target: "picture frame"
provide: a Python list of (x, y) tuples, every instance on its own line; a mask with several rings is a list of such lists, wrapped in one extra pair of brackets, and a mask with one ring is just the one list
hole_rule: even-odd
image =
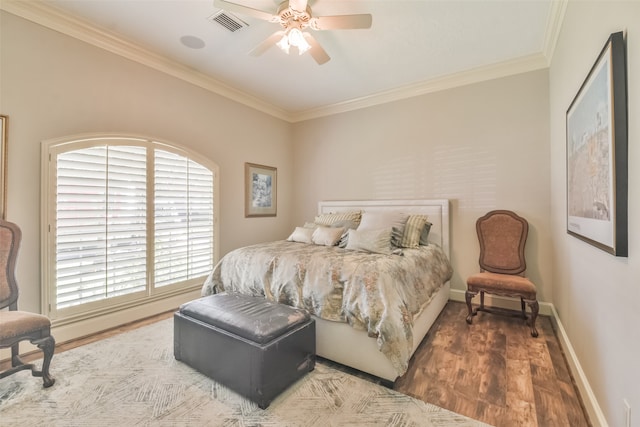
[(621, 31), (610, 36), (567, 111), (566, 115), (567, 169), (567, 233), (613, 255), (626, 257), (628, 250), (627, 222), (628, 188), (628, 153), (626, 58), (624, 37)]
[(7, 168), (8, 164), (7, 155), (7, 133), (8, 117), (4, 115), (0, 115), (0, 218), (6, 219), (6, 209), (7, 203), (6, 199), (7, 191)]
[(245, 217), (268, 217), (277, 215), (277, 169), (273, 167), (251, 163), (245, 163)]

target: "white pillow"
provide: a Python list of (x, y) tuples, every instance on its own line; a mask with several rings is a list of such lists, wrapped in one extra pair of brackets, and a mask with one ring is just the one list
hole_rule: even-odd
[(339, 241), (344, 231), (344, 228), (338, 227), (330, 227), (318, 226), (314, 231), (311, 239), (314, 244), (328, 246), (335, 246)]
[(350, 229), (348, 232), (348, 239), (346, 249), (375, 253), (386, 254), (392, 254), (391, 243), (390, 245), (391, 239), (392, 228), (385, 229), (361, 230), (357, 229), (357, 230)]
[(289, 241), (304, 243), (312, 243), (312, 236), (314, 232), (314, 228), (296, 227), (292, 234), (286, 239)]
[(399, 229), (404, 229), (406, 223), (409, 216), (409, 214), (393, 211), (388, 212), (363, 212), (360, 224), (357, 229), (359, 231), (368, 230), (391, 229), (396, 226)]

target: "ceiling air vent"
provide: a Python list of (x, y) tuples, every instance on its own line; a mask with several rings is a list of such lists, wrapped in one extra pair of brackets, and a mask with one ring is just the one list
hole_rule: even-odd
[(231, 32), (234, 32), (248, 26), (248, 24), (235, 16), (223, 10), (221, 10), (208, 18), (211, 22), (215, 22), (222, 26)]

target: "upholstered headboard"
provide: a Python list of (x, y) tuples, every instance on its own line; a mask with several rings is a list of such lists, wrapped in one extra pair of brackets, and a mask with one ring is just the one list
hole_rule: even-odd
[(450, 236), (449, 201), (446, 199), (420, 199), (416, 200), (386, 200), (324, 201), (318, 202), (318, 214), (356, 210), (375, 212), (386, 211), (399, 211), (405, 213), (426, 214), (432, 225), (429, 235), (429, 241), (441, 246), (446, 254), (450, 257)]

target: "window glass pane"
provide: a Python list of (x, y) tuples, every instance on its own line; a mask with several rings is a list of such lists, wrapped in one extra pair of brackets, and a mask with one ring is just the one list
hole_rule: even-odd
[(181, 155), (157, 149), (154, 156), (155, 170), (154, 182), (155, 224), (155, 286), (159, 287), (205, 275), (212, 268), (213, 252), (213, 173), (205, 167)]
[(146, 205), (146, 191), (147, 186), (146, 171), (146, 149), (142, 147), (120, 146), (109, 146), (107, 222), (107, 258), (108, 268), (107, 293), (109, 297), (122, 295), (132, 292), (142, 291), (146, 289), (146, 224), (147, 220)]
[(190, 248), (189, 277), (197, 277), (208, 274), (213, 267), (212, 263), (214, 250), (213, 237), (214, 239), (213, 204), (213, 175), (210, 170), (195, 162), (189, 160), (189, 230), (190, 236), (189, 240)]
[(146, 149), (142, 147), (116, 146), (100, 146), (62, 153), (57, 156), (56, 195), (56, 305), (58, 309), (144, 290), (146, 286)]

